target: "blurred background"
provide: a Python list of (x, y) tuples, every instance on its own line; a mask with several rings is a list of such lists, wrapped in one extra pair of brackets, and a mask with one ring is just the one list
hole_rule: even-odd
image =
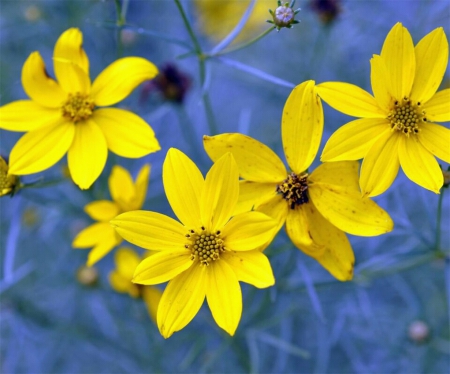
[[(0, 371), (4, 373), (273, 373), (290, 372), (313, 373), (449, 373), (450, 364), (450, 230), (450, 191), (445, 190), (441, 225), (438, 229), (437, 210), (439, 197), (407, 180), (401, 172), (391, 189), (375, 200), (391, 214), (396, 226), (391, 233), (375, 238), (350, 237), (356, 257), (354, 281), (343, 283), (336, 281), (320, 265), (294, 247), (283, 230), (267, 251), (278, 283), (272, 288), (261, 290), (242, 284), (244, 309), (236, 336), (230, 337), (216, 325), (206, 305), (187, 327), (165, 341), (160, 335), (142, 300), (112, 291), (107, 275), (114, 269), (114, 251), (89, 270), (84, 269), (88, 251), (70, 247), (76, 234), (93, 222), (82, 209), (90, 201), (110, 198), (107, 181), (112, 165), (121, 164), (135, 176), (146, 161), (152, 165), (149, 187), (144, 208), (173, 216), (162, 189), (161, 166), (168, 148), (177, 147), (190, 156), (204, 173), (212, 165), (202, 148), (202, 134), (240, 132), (262, 141), (282, 156), (280, 123), (283, 106), (292, 88), (305, 80), (350, 82), (370, 91), (370, 57), (379, 53), (388, 31), (400, 20), (409, 30), (415, 43), (436, 27), (442, 27), (450, 38), (450, 5), (448, 1), (367, 1), (311, 0), (297, 2), (299, 23), (292, 28), (273, 31), (249, 47), (205, 61), (205, 76), (201, 76), (191, 40), (174, 0), (56, 0), (50, 1), (0, 0), (0, 106), (26, 97), (21, 84), (21, 67), (31, 52), (38, 50), (46, 62), (49, 74), (53, 76), (52, 55), (55, 42), (64, 30), (77, 26), (84, 34), (84, 48), (91, 62), (91, 79), (120, 56), (143, 56), (158, 65), (161, 76), (138, 87), (119, 107), (130, 109), (142, 116), (153, 128), (163, 150), (139, 160), (123, 159), (110, 152), (106, 169), (90, 190), (80, 191), (67, 176), (66, 158), (46, 172), (24, 177), (23, 182), (56, 181), (52, 186), (25, 189), (15, 196), (0, 198)], [(239, 22), (250, 1), (181, 1), (203, 51), (208, 54)], [(276, 1), (256, 0), (252, 15), (233, 46), (247, 41), (269, 28), (269, 10), (277, 7)], [(333, 132), (351, 119), (324, 104), (325, 124), (322, 146)], [(22, 134), (0, 130), (0, 154), (5, 157)], [(448, 70), (441, 88), (450, 86)], [(118, 8), (126, 22), (118, 23)], [(435, 240), (440, 229), (440, 244)]]

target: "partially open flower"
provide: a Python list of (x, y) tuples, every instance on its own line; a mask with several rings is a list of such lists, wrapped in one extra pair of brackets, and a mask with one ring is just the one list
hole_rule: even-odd
[(13, 195), (19, 185), (19, 180), (17, 176), (8, 174), (9, 167), (5, 160), (0, 156), (0, 197), (9, 194)]
[(269, 9), (269, 13), (273, 16), (273, 20), (269, 20), (266, 22), (272, 23), (278, 31), (282, 28), (291, 28), (293, 24), (299, 23), (299, 21), (295, 20), (295, 16), (300, 10), (300, 8), (296, 10), (292, 9), (295, 3), (295, 0), (292, 0), (291, 3), (285, 2), (287, 3), (281, 3), (281, 1), (278, 1), (278, 6), (275, 10), (275, 12)]

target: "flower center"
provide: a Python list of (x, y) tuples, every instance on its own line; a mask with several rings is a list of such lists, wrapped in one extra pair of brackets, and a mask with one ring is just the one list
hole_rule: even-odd
[(307, 183), (308, 173), (303, 173), (300, 175), (298, 175), (293, 172), (288, 175), (288, 176), (282, 183), (277, 186), (276, 191), (278, 193), (282, 193), (283, 197), (288, 203), (291, 209), (295, 209), (295, 205), (301, 205), (309, 202), (309, 198), (307, 193), (308, 187), (308, 181)]
[(210, 233), (206, 231), (204, 227), (202, 227), (200, 233), (193, 230), (190, 230), (186, 237), (189, 239), (190, 243), (184, 246), (191, 251), (191, 260), (195, 260), (197, 259), (200, 263), (200, 265), (210, 265), (211, 262), (220, 259), (220, 253), (226, 251), (224, 240), (220, 238), (220, 230), (215, 233)]
[(390, 122), (392, 130), (400, 131), (408, 137), (412, 134), (417, 134), (420, 130), (420, 123), (428, 121), (425, 116), (425, 111), (419, 109), (420, 105), (420, 101), (414, 106), (409, 99), (405, 97), (402, 102), (396, 101), (394, 108), (390, 112), (387, 118)]
[(62, 109), (63, 118), (64, 117), (75, 123), (79, 121), (82, 121), (87, 119), (93, 114), (93, 110), (95, 107), (94, 101), (88, 97), (89, 95), (78, 93), (73, 94), (69, 94), (67, 101), (63, 104)]

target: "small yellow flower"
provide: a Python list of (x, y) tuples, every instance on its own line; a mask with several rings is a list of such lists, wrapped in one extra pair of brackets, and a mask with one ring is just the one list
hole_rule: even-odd
[(59, 38), (55, 46), (53, 56), (54, 69), (57, 81), (49, 77), (42, 58), (38, 52), (32, 52), (22, 68), (22, 86), (31, 100), (22, 100), (10, 103), (0, 108), (0, 128), (11, 131), (27, 132), (15, 145), (10, 154), (10, 172), (17, 175), (22, 175), (40, 172), (54, 165), (67, 153), (70, 172), (75, 183), (82, 189), (88, 189), (102, 172), (107, 159), (108, 149), (122, 157), (138, 158), (161, 149), (152, 130), (146, 122), (136, 115), (128, 111), (116, 108), (98, 108), (116, 104), (128, 96), (137, 85), (156, 76), (158, 70), (150, 61), (139, 57), (128, 57), (117, 60), (100, 73), (91, 85), (89, 74), (89, 60), (82, 46), (82, 33), (77, 29), (73, 28), (64, 32)]
[(232, 217), (239, 194), (238, 170), (231, 154), (226, 154), (212, 166), (205, 179), (194, 163), (182, 152), (173, 148), (168, 151), (163, 167), (163, 181), (166, 194), (173, 211), (182, 223), (156, 212), (140, 211), (123, 213), (110, 222), (122, 237), (133, 244), (159, 252), (148, 257), (139, 264), (134, 274), (133, 282), (146, 285), (160, 284), (169, 281), (161, 299), (157, 314), (157, 324), (162, 335), (166, 338), (185, 327), (196, 315), (206, 298), (214, 319), (221, 328), (233, 335), (238, 325), (242, 311), (242, 296), (239, 281), (249, 283), (259, 288), (269, 287), (275, 283), (271, 267), (267, 257), (257, 249), (266, 244), (271, 238), (275, 222), (260, 212), (250, 212)]
[(398, 22), (391, 30), (387, 36), (380, 55), (374, 55), (371, 61), (371, 83), (374, 96), (352, 84), (337, 82), (326, 82), (317, 86), (318, 93), (330, 106), (348, 115), (362, 118), (348, 123), (335, 132), (328, 141), (321, 157), (322, 161), (356, 160), (364, 158), (361, 169), (360, 184), (364, 196), (376, 196), (387, 190), (395, 179), (400, 166), (409, 179), (428, 190), (438, 193), (443, 184), (443, 176), (435, 156), (450, 164), (450, 130), (433, 122), (450, 122), (450, 88), (437, 92), (448, 63), (448, 44), (446, 36), (442, 28), (437, 28), (425, 36), (415, 47), (408, 30)]
[(127, 293), (134, 298), (142, 297), (146, 305), (149, 315), (156, 325), (156, 316), (157, 310), (162, 293), (158, 288), (149, 286), (141, 286), (132, 282), (133, 274), (141, 259), (137, 253), (131, 249), (126, 247), (121, 247), (115, 252), (114, 260), (116, 267), (114, 270), (109, 273), (109, 281), (112, 288), (119, 293)]
[[(194, 0), (194, 5), (196, 9), (198, 18), (198, 25), (202, 32), (216, 41), (220, 41), (230, 33), (238, 24), (251, 2), (250, 0), (231, 0), (223, 1), (201, 0)], [(253, 37), (265, 27), (268, 10), (273, 4), (274, 0), (258, 0), (255, 4), (251, 14), (246, 24), (238, 36), (234, 41), (241, 41), (245, 39)]]
[(19, 183), (19, 179), (14, 175), (9, 174), (9, 169), (8, 165), (5, 160), (1, 157), (0, 158), (0, 197), (14, 192), (16, 188)]
[(87, 266), (91, 266), (101, 259), (115, 247), (121, 243), (122, 239), (109, 224), (110, 220), (121, 213), (141, 208), (145, 200), (148, 184), (150, 169), (150, 165), (146, 164), (141, 169), (138, 175), (135, 184), (128, 171), (120, 166), (114, 166), (108, 181), (110, 193), (113, 201), (103, 200), (95, 201), (86, 205), (84, 209), (87, 214), (93, 219), (99, 222), (93, 224), (82, 230), (74, 239), (72, 245), (75, 248), (85, 248), (94, 247), (89, 253), (87, 262)]
[(323, 114), (320, 100), (317, 96), (313, 81), (306, 81), (293, 90), (284, 107), (282, 121), (282, 138), (285, 155), (291, 171), (287, 171), (282, 161), (271, 149), (253, 138), (240, 134), (224, 134), (211, 137), (204, 135), (204, 147), (211, 159), (216, 160), (227, 151), (232, 153), (239, 167), (240, 176), (244, 179), (240, 185), (240, 194), (236, 214), (254, 209), (276, 219), (278, 223), (277, 232), (286, 222), (286, 232), (296, 247), (315, 259), (336, 278), (343, 281), (352, 279), (353, 274), (354, 256), (351, 246), (344, 232), (362, 236), (375, 236), (391, 231), (393, 227), (393, 223), (388, 214), (371, 200), (362, 198), (358, 186), (358, 163), (354, 161), (346, 162), (324, 163), (312, 172), (308, 170), (316, 155), (320, 144), (323, 128)]

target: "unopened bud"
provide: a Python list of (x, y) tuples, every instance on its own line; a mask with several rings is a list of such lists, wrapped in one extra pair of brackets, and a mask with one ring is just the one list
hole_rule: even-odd
[(92, 267), (85, 266), (83, 265), (77, 270), (76, 277), (77, 281), (82, 285), (91, 287), (96, 285), (98, 280), (98, 272), (96, 268)]
[(419, 320), (415, 320), (417, 321), (414, 321), (409, 325), (408, 332), (409, 337), (413, 342), (418, 343), (422, 343), (426, 341), (429, 337), (430, 335), (430, 331), (428, 325), (424, 322)]
[(287, 2), (282, 4), (281, 1), (278, 1), (278, 6), (275, 11), (269, 10), (269, 12), (272, 16), (273, 20), (266, 21), (273, 24), (278, 31), (282, 28), (291, 28), (293, 24), (299, 23), (299, 21), (295, 20), (295, 16), (301, 9), (294, 10), (293, 7), (296, 1), (294, 0), (290, 4)]

